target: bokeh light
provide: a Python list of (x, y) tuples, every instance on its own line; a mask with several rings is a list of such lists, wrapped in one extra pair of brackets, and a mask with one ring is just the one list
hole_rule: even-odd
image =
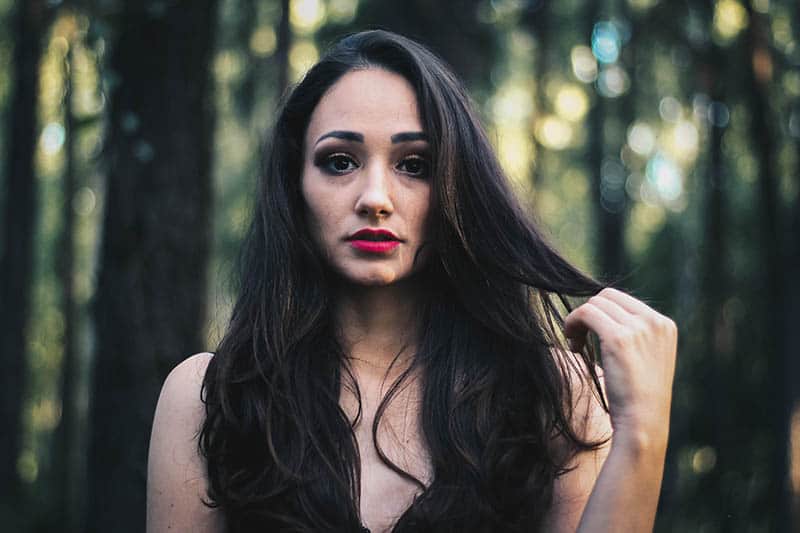
[(265, 57), (270, 55), (275, 51), (277, 44), (277, 38), (274, 29), (267, 24), (256, 29), (251, 36), (249, 43), (250, 50), (256, 57)]
[(608, 98), (616, 98), (626, 93), (630, 86), (630, 80), (625, 70), (616, 64), (603, 68), (598, 77), (597, 82), (597, 88), (601, 95)]
[(568, 147), (573, 139), (573, 129), (569, 122), (557, 116), (550, 115), (543, 117), (537, 121), (535, 129), (535, 134), (538, 141), (544, 146), (553, 150), (561, 150)]
[(735, 0), (718, 0), (715, 6), (713, 21), (714, 36), (724, 44), (734, 39), (748, 24), (748, 15), (746, 10), (742, 4)]
[(74, 194), (72, 205), (75, 213), (82, 216), (86, 216), (92, 213), (97, 203), (96, 196), (93, 190), (89, 187), (83, 186)]
[(228, 49), (219, 52), (214, 59), (213, 68), (214, 73), (217, 80), (222, 83), (231, 83), (237, 81), (243, 75), (245, 64), (245, 60), (240, 52), (236, 50)]
[(626, 181), (626, 170), (622, 162), (614, 158), (606, 158), (601, 165), (600, 204), (607, 212), (618, 213), (624, 209), (626, 201), (625, 185)]
[(346, 24), (352, 21), (355, 16), (358, 6), (358, 0), (329, 0), (327, 7), (327, 12), (329, 20), (337, 24)]
[(291, 0), (290, 5), (290, 21), (293, 29), (300, 34), (305, 35), (311, 34), (319, 28), (325, 20), (326, 16), (326, 8), (324, 3), (320, 0)]
[(721, 102), (711, 102), (708, 107), (708, 122), (718, 128), (723, 128), (727, 126), (731, 119), (731, 112), (725, 104)]
[(681, 120), (676, 124), (672, 130), (670, 142), (668, 144), (670, 148), (670, 152), (678, 159), (687, 163), (692, 161), (696, 158), (699, 147), (699, 132), (696, 126), (692, 122), (685, 120)]
[(317, 60), (319, 56), (317, 48), (313, 42), (309, 40), (298, 40), (292, 44), (289, 54), (289, 62), (292, 72), (292, 79), (296, 81), (300, 79), (305, 73)]
[(671, 96), (666, 96), (660, 100), (658, 109), (661, 117), (664, 121), (675, 123), (681, 118), (683, 111), (680, 102), (675, 98)]
[(62, 124), (53, 122), (46, 125), (42, 132), (40, 140), (42, 149), (46, 155), (52, 155), (58, 152), (62, 147), (65, 141), (65, 131)]
[(498, 127), (496, 132), (498, 157), (504, 170), (518, 188), (525, 186), (532, 161), (534, 150), (531, 136), (525, 128), (513, 126)]
[(795, 97), (800, 97), (800, 72), (793, 70), (783, 74), (781, 82), (781, 87), (787, 95)]
[(627, 134), (627, 141), (632, 150), (638, 154), (645, 157), (650, 155), (655, 147), (656, 143), (656, 136), (651, 126), (643, 122), (634, 122), (629, 128)]
[(709, 472), (716, 466), (717, 456), (715, 449), (710, 446), (703, 446), (694, 451), (691, 462), (692, 468), (693, 471), (698, 474), (703, 474)]
[(598, 71), (597, 61), (590, 48), (582, 45), (578, 45), (573, 47), (570, 54), (572, 70), (577, 79), (585, 83), (591, 83), (595, 81), (597, 77)]
[(555, 109), (558, 115), (571, 122), (577, 122), (582, 120), (585, 116), (589, 108), (589, 100), (585, 92), (580, 86), (573, 84), (565, 84), (558, 90), (555, 101)]
[(526, 87), (519, 83), (509, 82), (501, 85), (498, 89), (496, 95), (492, 98), (490, 103), (495, 123), (524, 122), (529, 117), (533, 110), (533, 98), (530, 90)]
[(609, 64), (616, 62), (620, 53), (622, 40), (619, 30), (615, 24), (611, 22), (597, 22), (594, 27), (591, 38), (592, 47), (591, 47), (593, 55), (602, 63)]
[(681, 170), (677, 164), (663, 154), (657, 152), (648, 162), (646, 168), (646, 179), (643, 183), (643, 187), (641, 191), (641, 196), (644, 201), (650, 203), (661, 203), (668, 206), (673, 205), (679, 200), (683, 192), (683, 178)]

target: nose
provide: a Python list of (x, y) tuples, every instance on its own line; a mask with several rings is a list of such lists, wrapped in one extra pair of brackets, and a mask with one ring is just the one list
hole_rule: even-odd
[(363, 179), (360, 192), (355, 206), (355, 210), (359, 215), (374, 218), (383, 218), (387, 217), (393, 213), (394, 209), (392, 201), (391, 178), (389, 171), (385, 170), (383, 166), (379, 164), (374, 164), (367, 168), (363, 175)]

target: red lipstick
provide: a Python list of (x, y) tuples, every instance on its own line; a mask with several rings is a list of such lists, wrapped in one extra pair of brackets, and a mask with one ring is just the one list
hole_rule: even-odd
[(352, 247), (361, 251), (378, 254), (385, 254), (393, 250), (402, 242), (396, 235), (390, 231), (385, 229), (379, 229), (363, 228), (346, 239), (350, 242)]

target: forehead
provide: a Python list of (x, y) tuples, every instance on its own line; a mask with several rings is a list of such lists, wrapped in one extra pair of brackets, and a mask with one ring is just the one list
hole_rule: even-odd
[(364, 70), (353, 70), (344, 75), (323, 95), (311, 116), (307, 132), (306, 141), (312, 141), (330, 130), (345, 130), (363, 133), (367, 139), (372, 136), (388, 138), (392, 133), (403, 131), (422, 131), (415, 91), (407, 80), (398, 74), (377, 68), (372, 68)]

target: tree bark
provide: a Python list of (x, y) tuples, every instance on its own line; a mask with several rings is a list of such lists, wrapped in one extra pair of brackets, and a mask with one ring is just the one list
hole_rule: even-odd
[(112, 76), (119, 82), (111, 95), (104, 222), (97, 290), (93, 307), (97, 334), (90, 421), (89, 482), (87, 529), (93, 532), (139, 532), (144, 530), (147, 449), (152, 418), (160, 387), (167, 373), (186, 356), (205, 348), (206, 272), (210, 242), (212, 110), (210, 64), (218, 9), (216, 0), (164, 3), (125, 1), (111, 58)]
[[(791, 201), (788, 216), (788, 224), (786, 228), (785, 237), (788, 247), (787, 272), (800, 272), (800, 217), (800, 134), (795, 133), (795, 158), (796, 169), (794, 173), (795, 195)], [(796, 328), (800, 321), (800, 287), (795, 283), (790, 283), (788, 288), (787, 311), (783, 321), (783, 341), (786, 349), (796, 343)], [(790, 382), (791, 417), (800, 417), (800, 362), (796, 356), (787, 358), (790, 366), (787, 374)], [(800, 527), (800, 487), (793, 484), (791, 498), (791, 522), (795, 528)], [(792, 23), (795, 39), (800, 38), (800, 4), (796, 3), (792, 15)], [(794, 120), (800, 120), (800, 99), (796, 99), (793, 103), (793, 112)], [(800, 469), (800, 465), (795, 462), (800, 460), (800, 455), (793, 451), (791, 469)], [(800, 449), (800, 444), (797, 440), (800, 436), (793, 434), (791, 444), (794, 451)]]
[(781, 239), (780, 205), (778, 199), (774, 157), (776, 145), (770, 123), (770, 115), (768, 87), (772, 80), (772, 60), (769, 47), (769, 30), (762, 16), (752, 9), (752, 2), (748, 0), (746, 6), (750, 20), (745, 37), (747, 54), (746, 68), (751, 140), (755, 150), (758, 172), (758, 195), (760, 218), (759, 230), (761, 255), (764, 277), (764, 302), (768, 302), (768, 308), (764, 308), (765, 353), (767, 357), (769, 382), (772, 386), (768, 423), (772, 442), (768, 499), (774, 508), (772, 530), (780, 532), (790, 532), (790, 488), (788, 475), (790, 403), (789, 390), (790, 382), (787, 346), (783, 344), (782, 321), (771, 316), (773, 312), (779, 317), (784, 317), (788, 310), (784, 283), (785, 275)]
[[(586, 159), (593, 195), (592, 207), (595, 226), (595, 255), (598, 277), (604, 281), (612, 281), (619, 277), (621, 270), (620, 260), (623, 243), (621, 218), (616, 205), (611, 205), (603, 200), (603, 180), (602, 169), (605, 152), (604, 122), (606, 117), (607, 104), (603, 96), (596, 92), (587, 119), (588, 130)], [(596, 22), (600, 14), (600, 5), (596, 2), (589, 2), (586, 17), (586, 35), (591, 36)]]
[(278, 94), (281, 95), (285, 92), (289, 84), (289, 52), (291, 47), (292, 37), (290, 22), (290, 0), (281, 0), (281, 15), (278, 27), (276, 50), (275, 54), (278, 65)]
[[(707, 178), (705, 186), (702, 289), (703, 293), (703, 337), (709, 365), (706, 369), (709, 375), (707, 393), (707, 401), (711, 408), (710, 441), (718, 454), (718, 463), (708, 477), (714, 498), (710, 507), (721, 517), (726, 517), (729, 504), (722, 495), (722, 473), (728, 468), (732, 468), (730, 449), (731, 416), (728, 391), (730, 371), (729, 364), (732, 347), (726, 342), (727, 334), (723, 316), (723, 307), (726, 294), (730, 285), (726, 266), (728, 262), (728, 246), (725, 228), (728, 224), (726, 190), (726, 174), (724, 170), (722, 143), (725, 128), (720, 125), (720, 107), (725, 101), (723, 76), (719, 70), (725, 64), (722, 51), (717, 44), (710, 42), (704, 52), (702, 71), (703, 81), (712, 103), (709, 131)], [(721, 520), (720, 531), (729, 531), (731, 527), (730, 520)], [(711, 24), (710, 9), (707, 23)]]
[[(534, 118), (539, 119), (547, 114), (547, 99), (545, 95), (545, 85), (546, 75), (551, 68), (549, 59), (551, 43), (551, 34), (550, 5), (546, 2), (532, 4), (527, 7), (523, 14), (521, 23), (534, 35), (536, 42), (536, 50), (533, 61), (533, 67), (535, 83), (534, 110)], [(546, 153), (546, 147), (533, 135), (532, 139), (534, 146), (534, 161), (532, 166), (531, 179), (535, 196), (541, 186), (542, 188), (545, 178), (544, 173)]]
[(2, 252), (0, 256), (0, 363), (0, 408), (4, 422), (0, 437), (0, 522), (14, 530), (18, 525), (12, 522), (20, 506), (17, 466), (21, 445), (22, 415), (27, 354), (26, 334), (30, 304), (34, 230), (37, 210), (37, 190), (34, 166), (34, 155), (36, 143), (36, 101), (38, 93), (38, 68), (43, 36), (47, 25), (48, 13), (44, 0), (26, 0), (17, 4), (15, 26), (14, 73), (13, 95), (10, 100), (9, 149), (6, 157)]

